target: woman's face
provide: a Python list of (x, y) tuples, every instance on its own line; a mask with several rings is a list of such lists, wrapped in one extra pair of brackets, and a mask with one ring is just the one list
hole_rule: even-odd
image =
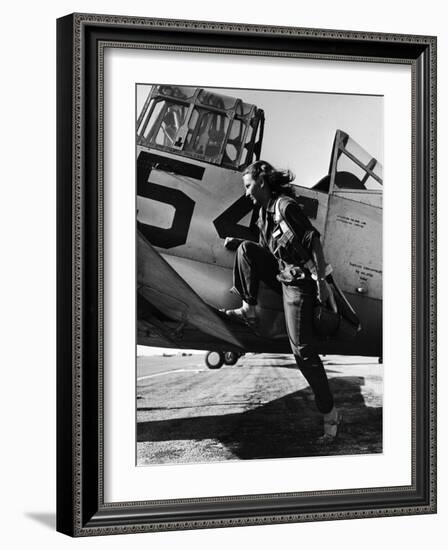
[(245, 189), (245, 195), (251, 199), (253, 203), (258, 205), (263, 203), (266, 195), (266, 187), (261, 183), (253, 178), (251, 174), (247, 174), (243, 176), (243, 181)]

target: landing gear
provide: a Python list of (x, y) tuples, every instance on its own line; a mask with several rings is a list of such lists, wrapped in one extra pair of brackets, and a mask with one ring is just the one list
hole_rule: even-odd
[(229, 351), (224, 353), (224, 363), (227, 365), (235, 365), (240, 357), (240, 354), (237, 353), (232, 351)]
[(232, 351), (223, 352), (217, 351), (209, 351), (205, 357), (205, 363), (209, 369), (217, 369), (222, 368), (223, 364), (231, 366), (236, 364), (240, 358), (245, 354)]
[(382, 364), (383, 362), (383, 357), (379, 357), (378, 360), (378, 364)]
[(206, 354), (205, 358), (205, 362), (208, 368), (211, 369), (217, 369), (221, 368), (224, 363), (225, 358), (224, 357), (224, 353), (222, 352), (214, 351), (210, 351)]

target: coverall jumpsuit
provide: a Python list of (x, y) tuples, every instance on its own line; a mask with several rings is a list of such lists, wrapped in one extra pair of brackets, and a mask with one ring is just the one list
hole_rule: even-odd
[[(266, 208), (260, 209), (257, 225), (259, 230), (259, 243), (244, 240), (236, 251), (233, 275), (234, 281), (234, 289), (246, 303), (256, 305), (260, 279), (271, 288), (283, 296), (283, 304), (288, 337), (297, 365), (313, 391), (317, 408), (324, 414), (330, 412), (334, 403), (333, 398), (322, 362), (314, 347), (313, 310), (317, 300), (316, 283), (312, 278), (310, 272), (305, 266), (306, 260), (311, 258), (312, 240), (320, 236), (295, 200), (286, 196), (272, 198)], [(291, 276), (291, 272), (299, 275)], [(280, 220), (287, 223), (280, 224)]]

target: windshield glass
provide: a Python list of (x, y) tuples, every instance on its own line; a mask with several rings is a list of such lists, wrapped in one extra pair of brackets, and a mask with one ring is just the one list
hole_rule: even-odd
[(337, 162), (337, 172), (348, 172), (355, 176), (359, 181), (362, 188), (373, 190), (382, 190), (382, 164), (376, 160), (355, 141), (348, 135), (343, 146), (340, 147), (340, 155)]
[(212, 163), (238, 169), (242, 169), (259, 156), (262, 131), (257, 131), (264, 122), (263, 111), (236, 98), (220, 95), (203, 89), (162, 85), (152, 87), (137, 122), (137, 142), (141, 145), (158, 148)]

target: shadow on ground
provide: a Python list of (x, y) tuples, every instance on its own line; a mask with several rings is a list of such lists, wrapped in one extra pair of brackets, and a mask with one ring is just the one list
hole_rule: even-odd
[(49, 513), (37, 512), (29, 512), (25, 514), (29, 518), (52, 530), (56, 530), (56, 514), (48, 512)]
[[(138, 443), (180, 440), (199, 440), (212, 439), (217, 440), (230, 451), (235, 458), (246, 459), (277, 458), (332, 455), (346, 455), (382, 452), (382, 407), (367, 407), (360, 388), (364, 385), (364, 377), (340, 377), (329, 380), (337, 404), (343, 415), (344, 421), (340, 435), (336, 441), (326, 445), (319, 445), (316, 440), (322, 431), (322, 417), (315, 409), (313, 396), (309, 387), (292, 393), (243, 413), (177, 418), (159, 421), (141, 422), (137, 424), (137, 439)], [(170, 457), (166, 457), (165, 463), (170, 461)]]

